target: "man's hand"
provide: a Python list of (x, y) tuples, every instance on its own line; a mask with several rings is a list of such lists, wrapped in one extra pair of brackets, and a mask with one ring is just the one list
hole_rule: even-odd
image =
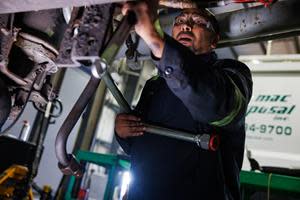
[(115, 121), (115, 130), (118, 136), (124, 139), (128, 137), (137, 136), (142, 136), (145, 130), (145, 126), (142, 123), (140, 118), (136, 116), (128, 114), (123, 114), (123, 113), (117, 115)]
[(154, 26), (154, 16), (152, 15), (148, 5), (144, 2), (140, 2), (136, 4), (132, 3), (125, 3), (123, 6), (122, 11), (123, 15), (125, 15), (130, 11), (131, 11), (135, 12), (137, 19), (137, 23), (135, 26), (135, 30), (138, 35), (146, 42), (148, 46), (152, 51), (152, 53), (157, 57), (161, 59), (164, 46), (164, 42), (163, 38), (160, 37)]

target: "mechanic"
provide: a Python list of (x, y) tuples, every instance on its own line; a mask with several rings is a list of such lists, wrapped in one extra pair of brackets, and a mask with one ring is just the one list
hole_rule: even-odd
[[(190, 199), (213, 200), (233, 199), (237, 200), (241, 198), (239, 187), (239, 173), (241, 169), (243, 159), (245, 135), (245, 112), (252, 93), (252, 79), (249, 69), (241, 62), (229, 59), (218, 60), (215, 51), (219, 36), (219, 30), (218, 23), (213, 15), (207, 9), (195, 8), (184, 9), (175, 19), (171, 37), (166, 34), (162, 34), (155, 28), (149, 6), (145, 3), (131, 4), (127, 3), (123, 7), (124, 14), (130, 10), (135, 12), (138, 20), (134, 30), (144, 40), (151, 50), (153, 59), (157, 64), (159, 75), (147, 81), (134, 114), (118, 114), (115, 121), (115, 130), (118, 142), (126, 153), (131, 156), (131, 166), (132, 180), (128, 195), (128, 199), (144, 200), (175, 199), (185, 200)], [(191, 143), (153, 134), (145, 133), (143, 122), (193, 133), (212, 133), (215, 129), (220, 134), (221, 142), (219, 150), (215, 152), (202, 149)]]

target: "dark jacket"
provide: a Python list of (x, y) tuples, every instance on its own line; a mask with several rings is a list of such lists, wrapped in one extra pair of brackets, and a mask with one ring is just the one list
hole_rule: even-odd
[(167, 36), (162, 58), (156, 63), (161, 75), (147, 81), (138, 104), (136, 110), (143, 120), (149, 123), (175, 129), (187, 131), (195, 134), (201, 132), (211, 133), (215, 128), (221, 137), (221, 145), (219, 151), (213, 152), (201, 149), (192, 143), (146, 133), (142, 136), (125, 139), (117, 138), (124, 151), (131, 156), (131, 169), (133, 177), (129, 192), (129, 200), (135, 199), (139, 200), (146, 199), (152, 200), (165, 199), (180, 199), (184, 200), (191, 199), (216, 200), (229, 199), (240, 199), (239, 184), (239, 173), (241, 169), (243, 158), (245, 135), (245, 112), (252, 93), (252, 83), (250, 71), (243, 63), (231, 59), (218, 60), (215, 53), (200, 55), (195, 55), (189, 50), (171, 38)]

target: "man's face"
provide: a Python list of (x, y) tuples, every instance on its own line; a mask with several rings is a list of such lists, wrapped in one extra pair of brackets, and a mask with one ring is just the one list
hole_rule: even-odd
[(175, 22), (172, 30), (172, 34), (173, 38), (185, 46), (189, 47), (195, 54), (207, 53), (208, 52), (215, 48), (216, 44), (215, 34), (211, 28), (210, 23), (203, 17), (202, 17), (200, 12), (196, 9), (185, 9), (180, 15), (175, 18)]

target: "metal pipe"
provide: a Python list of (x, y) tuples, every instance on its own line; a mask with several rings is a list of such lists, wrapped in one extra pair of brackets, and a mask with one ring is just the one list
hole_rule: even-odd
[(203, 133), (195, 135), (195, 134), (190, 133), (182, 131), (160, 127), (148, 124), (145, 124), (146, 129), (146, 133), (147, 132), (158, 135), (165, 136), (171, 138), (177, 139), (189, 142), (196, 143), (200, 148), (208, 150), (215, 151), (217, 150), (220, 143), (220, 139), (218, 135), (214, 133)]
[(103, 74), (102, 79), (105, 81), (106, 85), (116, 100), (120, 106), (121, 107), (121, 111), (124, 112), (128, 113), (132, 112), (130, 106), (120, 91), (115, 84), (110, 74), (107, 71)]
[(106, 92), (106, 87), (105, 82), (101, 81), (96, 91), (94, 96), (91, 101), (86, 107), (84, 117), (82, 117), (82, 118), (74, 146), (72, 152), (75, 153), (80, 149), (81, 150), (89, 151), (96, 133), (96, 131), (102, 111)]
[(177, 139), (183, 140), (189, 142), (195, 142), (194, 138), (195, 136), (196, 135), (189, 134), (186, 132), (176, 130), (176, 131), (171, 129), (160, 127), (148, 124), (145, 124), (146, 130), (146, 132), (148, 132), (159, 135), (164, 136), (165, 136)]
[(56, 155), (58, 160), (61, 165), (66, 166), (68, 165), (70, 161), (70, 157), (68, 155), (66, 148), (68, 136), (75, 125), (87, 104), (89, 102), (98, 86), (101, 80), (94, 77), (91, 77), (91, 78), (77, 101), (69, 114), (62, 125), (58, 133), (55, 141), (55, 145)]
[(218, 21), (219, 21), (221, 33), (220, 42), (218, 43), (218, 47), (223, 47), (227, 46), (238, 45), (255, 42), (270, 40), (277, 38), (287, 37), (288, 36), (299, 35), (300, 31), (300, 15), (299, 11), (300, 7), (300, 0), (290, 0), (288, 1), (279, 1), (267, 8), (263, 6), (251, 7), (246, 10), (244, 9), (231, 12), (223, 13), (216, 16)]

